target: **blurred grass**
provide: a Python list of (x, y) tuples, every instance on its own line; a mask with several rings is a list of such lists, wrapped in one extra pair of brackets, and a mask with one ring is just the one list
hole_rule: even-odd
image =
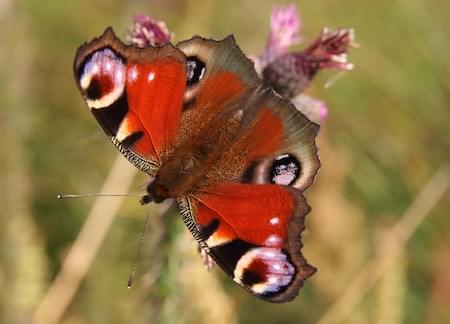
[[(323, 0), (319, 2), (296, 1), (303, 18), (305, 43), (315, 37), (323, 26), (350, 26), (355, 28), (360, 49), (351, 51), (350, 57), (357, 67), (329, 89), (322, 87), (332, 73), (321, 73), (309, 92), (329, 104), (330, 116), (322, 130), (319, 141), (323, 165), (316, 183), (307, 194), (313, 208), (308, 218), (305, 253), (309, 261), (319, 267), (319, 272), (308, 282), (294, 302), (286, 305), (272, 305), (256, 300), (230, 283), (219, 271), (203, 272), (176, 211), (162, 219), (154, 216), (135, 286), (127, 291), (126, 282), (133, 260), (147, 208), (141, 208), (132, 197), (123, 206), (88, 274), (63, 319), (63, 323), (208, 323), (222, 309), (225, 319), (248, 323), (315, 323), (337, 299), (355, 275), (376, 253), (379, 235), (395, 223), (439, 166), (449, 162), (450, 154), (450, 37), (450, 7), (447, 1), (404, 0), (368, 2)], [(27, 322), (59, 269), (62, 260), (76, 237), (92, 203), (91, 199), (59, 201), (54, 198), (60, 192), (98, 192), (116, 155), (115, 149), (110, 145), (81, 100), (72, 77), (72, 61), (76, 47), (111, 25), (123, 37), (135, 12), (143, 12), (166, 21), (179, 41), (197, 34), (219, 38), (233, 32), (246, 53), (257, 53), (264, 47), (272, 1), (107, 1), (5, 0), (0, 3), (0, 55), (3, 63), (0, 67), (1, 97), (0, 123), (3, 136), (0, 175), (1, 231), (0, 260), (0, 323)], [(449, 265), (450, 243), (448, 238), (450, 198), (448, 192), (414, 235), (399, 260), (377, 286), (353, 311), (345, 323), (450, 323)], [(139, 191), (147, 180), (141, 175), (130, 190)]]

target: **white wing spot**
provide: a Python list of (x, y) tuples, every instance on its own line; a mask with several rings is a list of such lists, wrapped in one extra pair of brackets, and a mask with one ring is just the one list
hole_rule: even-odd
[(278, 283), (278, 281), (279, 281), (277, 277), (269, 277), (268, 281), (269, 285), (272, 284), (272, 285)]
[(150, 72), (148, 75), (148, 81), (150, 82), (154, 80), (155, 78), (155, 74), (154, 72)]
[(263, 253), (265, 257), (269, 258), (273, 258), (275, 257), (275, 253), (271, 251), (264, 251)]
[(274, 217), (270, 219), (270, 224), (275, 225), (279, 224), (280, 221), (278, 217)]
[(266, 245), (270, 246), (274, 246), (278, 245), (281, 241), (281, 238), (277, 235), (270, 235), (266, 241)]
[(100, 68), (98, 64), (94, 64), (92, 67), (91, 75), (92, 74), (97, 74), (100, 70)]
[(138, 77), (138, 72), (135, 66), (134, 66), (130, 69), (129, 74), (130, 81), (136, 81)]

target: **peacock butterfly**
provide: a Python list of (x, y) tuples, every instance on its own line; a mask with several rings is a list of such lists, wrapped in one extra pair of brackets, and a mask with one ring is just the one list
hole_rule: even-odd
[(309, 120), (288, 101), (263, 84), (254, 69), (253, 63), (242, 53), (232, 35), (220, 41), (195, 37), (177, 44), (142, 48), (126, 45), (108, 28), (101, 36), (79, 47), (75, 57), (74, 72), (78, 87), (91, 112), (120, 152), (136, 167), (154, 177), (141, 203), (160, 202), (169, 198), (176, 198), (184, 222), (199, 244), (236, 283), (261, 299), (272, 302), (285, 302), (293, 299), (305, 280), (315, 272), (315, 268), (308, 264), (301, 252), (302, 244), (300, 235), (304, 228), (304, 217), (310, 210), (303, 193), (312, 183), (319, 166), (315, 139), (320, 126)]

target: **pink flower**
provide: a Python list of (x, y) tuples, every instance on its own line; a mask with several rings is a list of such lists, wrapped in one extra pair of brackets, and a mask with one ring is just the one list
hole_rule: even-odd
[(166, 43), (170, 42), (173, 35), (169, 31), (165, 23), (161, 21), (154, 20), (147, 16), (143, 14), (138, 14), (134, 16), (134, 23), (129, 33), (128, 38), (131, 44), (139, 47), (156, 46), (160, 46)]
[(270, 63), (263, 67), (262, 74), (265, 83), (273, 88), (281, 95), (288, 98), (293, 98), (294, 96), (304, 92), (317, 72), (322, 69), (352, 70), (353, 65), (347, 61), (347, 49), (353, 43), (354, 33), (352, 29), (343, 29), (333, 30), (325, 28), (317, 39), (307, 48), (302, 52), (286, 53), (275, 58)]
[[(334, 30), (329, 28), (324, 28), (319, 36), (305, 50), (297, 52), (289, 52), (289, 48), (300, 43), (301, 39), (300, 34), (301, 22), (295, 4), (284, 6), (277, 6), (273, 8), (270, 23), (270, 31), (265, 48), (262, 54), (257, 57), (252, 57), (255, 64), (255, 69), (262, 78), (265, 85), (270, 86), (282, 96), (292, 101), (296, 107), (314, 121), (319, 123), (327, 117), (328, 113), (326, 105), (321, 101), (314, 99), (303, 94), (317, 73), (322, 69), (349, 70), (353, 69), (353, 64), (348, 62), (347, 52), (349, 48), (354, 45), (354, 29), (343, 28)], [(140, 47), (153, 46), (160, 46), (171, 41), (172, 35), (164, 22), (154, 20), (142, 14), (134, 16), (134, 23), (129, 34), (129, 41), (133, 44)]]
[(299, 32), (301, 24), (294, 4), (284, 7), (275, 7), (272, 12), (271, 21), (271, 29), (265, 49), (259, 57), (253, 57), (255, 68), (263, 79), (264, 83), (272, 88), (285, 98), (291, 99), (298, 108), (314, 121), (319, 122), (324, 120), (329, 113), (324, 103), (302, 94), (310, 84), (312, 80), (320, 69), (352, 70), (354, 65), (348, 62), (347, 54), (348, 48), (355, 45), (353, 29), (343, 28), (335, 30), (324, 28), (318, 38), (308, 47), (304, 51), (289, 53), (288, 48), (300, 42)]
[(328, 109), (325, 103), (310, 96), (304, 94), (300, 94), (291, 99), (291, 101), (298, 110), (299, 110), (305, 115), (312, 121), (318, 124), (324, 121), (328, 116)]
[(285, 6), (273, 7), (271, 17), (271, 26), (265, 50), (261, 56), (261, 60), (267, 65), (275, 58), (286, 53), (287, 53), (289, 47), (300, 43), (301, 39), (299, 33), (301, 26), (301, 21), (298, 15), (295, 4)]
[(350, 46), (356, 46), (354, 39), (355, 37), (353, 29), (343, 28), (335, 30), (328, 28), (324, 28), (319, 36), (303, 53), (311, 62), (314, 61), (319, 65), (317, 69), (321, 68), (322, 69), (326, 68), (330, 69), (347, 70), (353, 69), (353, 64), (347, 62), (347, 51)]

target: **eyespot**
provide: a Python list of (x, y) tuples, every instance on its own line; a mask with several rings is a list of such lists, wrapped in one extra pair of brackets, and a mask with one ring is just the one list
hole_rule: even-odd
[(270, 171), (270, 182), (275, 184), (284, 185), (290, 185), (294, 184), (299, 177), (301, 172), (301, 168), (300, 163), (294, 155), (290, 154), (284, 154), (275, 158), (272, 164)]
[(81, 66), (80, 70), (81, 72), (79, 81), (83, 96), (84, 96), (89, 107), (95, 109), (108, 107), (118, 99), (123, 93), (126, 79), (125, 72), (126, 68), (122, 59), (109, 48), (105, 48), (99, 50), (88, 56)]
[(268, 297), (272, 296), (286, 289), (292, 281), (295, 275), (296, 271), (293, 265), (289, 260), (285, 252), (278, 248), (268, 247), (258, 247), (250, 250), (241, 256), (236, 265), (234, 271), (234, 281), (249, 287), (251, 291), (257, 294)]
[(189, 56), (191, 57), (187, 57), (187, 86), (191, 86), (197, 83), (204, 77), (206, 70), (205, 63), (202, 61), (196, 56)]

